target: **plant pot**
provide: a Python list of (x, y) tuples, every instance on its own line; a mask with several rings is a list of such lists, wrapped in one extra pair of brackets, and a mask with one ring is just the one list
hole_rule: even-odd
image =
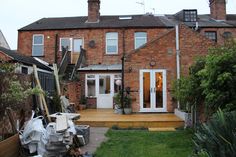
[(126, 114), (131, 114), (132, 113), (132, 109), (130, 108), (124, 108), (125, 115)]
[(118, 114), (123, 114), (123, 110), (119, 108), (120, 109), (115, 109), (115, 111), (114, 112)]
[(82, 104), (79, 105), (79, 110), (85, 110), (86, 109), (86, 105)]
[(178, 109), (175, 109), (175, 115), (177, 116), (185, 122), (185, 128), (188, 127), (192, 127), (192, 117), (191, 113), (189, 113), (182, 111)]

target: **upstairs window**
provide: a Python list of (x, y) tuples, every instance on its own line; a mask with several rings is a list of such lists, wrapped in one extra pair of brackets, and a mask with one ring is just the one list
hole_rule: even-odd
[(205, 36), (215, 42), (217, 42), (217, 33), (214, 31), (206, 31), (205, 34)]
[(184, 10), (184, 22), (196, 22), (197, 20), (197, 10)]
[(74, 38), (60, 38), (60, 51), (62, 51), (62, 47), (67, 48), (68, 46), (68, 51), (72, 51), (72, 52), (76, 53), (80, 52), (80, 47), (82, 46), (83, 48), (83, 39), (78, 38), (72, 39)]
[(118, 54), (118, 33), (116, 32), (109, 32), (111, 33), (106, 33), (106, 54)]
[(136, 49), (145, 44), (146, 44), (147, 40), (147, 33), (145, 32), (135, 32), (135, 41), (134, 46), (135, 44), (135, 49)]
[(38, 34), (40, 35), (33, 35), (33, 39), (32, 50), (32, 56), (43, 56), (44, 54), (44, 35)]
[(67, 48), (68, 46), (68, 51), (71, 51), (72, 49), (72, 38), (60, 38), (60, 51), (62, 51), (62, 47)]

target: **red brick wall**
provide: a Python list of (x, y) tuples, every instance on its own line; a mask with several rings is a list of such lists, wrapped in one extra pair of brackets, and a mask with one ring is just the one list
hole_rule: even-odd
[(211, 16), (213, 19), (220, 20), (225, 20), (226, 18), (226, 0), (209, 0), (210, 4), (210, 8)]
[[(44, 34), (44, 57), (40, 58), (50, 63), (54, 63), (55, 43), (55, 35), (58, 34), (58, 38), (64, 37), (79, 38), (84, 38), (84, 47), (86, 50), (87, 60), (87, 64), (107, 64), (120, 63), (121, 54), (123, 53), (123, 34), (121, 29), (82, 29), (78, 30), (62, 30), (40, 31), (18, 31), (18, 51), (28, 56), (32, 56), (32, 38), (33, 34)], [(138, 31), (146, 31), (148, 39), (146, 40), (150, 41), (159, 35), (164, 33), (169, 30), (165, 28), (158, 28), (154, 29), (129, 29), (125, 30), (125, 41), (126, 53), (134, 49), (134, 33)], [(107, 32), (119, 32), (118, 45), (118, 55), (106, 55), (105, 48), (106, 45), (105, 40), (105, 36)], [(95, 48), (89, 48), (88, 44), (90, 40), (94, 40), (96, 44), (95, 43)], [(58, 59), (60, 59), (61, 52), (58, 52)], [(59, 40), (58, 42), (58, 47), (59, 46)]]
[[(139, 73), (140, 69), (167, 69), (167, 108), (168, 112), (172, 112), (176, 106), (172, 100), (171, 93), (171, 86), (172, 82), (176, 79), (176, 59), (175, 36), (175, 31), (174, 29), (162, 37), (148, 44), (144, 47), (130, 55), (127, 60), (125, 64), (125, 86), (131, 88), (131, 96), (133, 100), (132, 103), (132, 108), (134, 112), (139, 112), (140, 107), (139, 88), (140, 90), (139, 79)], [(193, 60), (196, 56), (208, 54), (207, 53), (208, 48), (213, 44), (208, 39), (196, 32), (184, 26), (180, 26), (180, 41), (181, 65), (181, 69), (183, 74), (187, 74), (189, 66), (192, 64)], [(156, 65), (152, 67), (150, 65), (150, 61), (155, 61)], [(133, 68), (130, 73), (130, 69)]]
[(0, 60), (6, 61), (10, 61), (11, 59), (11, 58), (2, 52), (0, 50)]
[(223, 38), (223, 33), (226, 32), (231, 32), (232, 34), (232, 38), (233, 36), (236, 40), (236, 29), (234, 28), (202, 28), (204, 29), (200, 29), (200, 33), (203, 35), (205, 35), (205, 32), (208, 31), (213, 31), (217, 32), (217, 44), (223, 45), (227, 40), (225, 40), (224, 36)]

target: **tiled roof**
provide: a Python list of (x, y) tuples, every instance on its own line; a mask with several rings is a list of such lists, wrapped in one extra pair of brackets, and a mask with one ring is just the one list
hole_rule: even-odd
[(31, 65), (35, 64), (38, 68), (43, 69), (48, 71), (52, 71), (52, 69), (45, 65), (41, 63), (32, 57), (26, 56), (24, 56), (15, 51), (7, 49), (3, 47), (0, 47), (0, 51), (4, 53), (10, 57), (14, 59), (13, 60), (27, 65)]
[[(100, 17), (100, 21), (97, 23), (87, 23), (87, 18), (86, 16), (82, 17), (74, 17), (54, 18), (43, 18), (31, 24), (20, 29), (19, 28), (20, 31), (29, 30), (42, 30), (69, 29), (73, 29), (94, 28), (108, 28), (139, 27), (168, 27), (159, 17), (151, 15), (129, 15), (125, 16), (102, 16)], [(119, 19), (119, 17), (132, 17), (132, 19), (122, 19), (124, 20)]]
[[(159, 15), (146, 14), (142, 15), (133, 15), (111, 16), (102, 16), (100, 17), (100, 21), (96, 23), (88, 23), (87, 20), (87, 16), (77, 17), (72, 17), (50, 18), (43, 18), (20, 29), (18, 30), (21, 31), (46, 30), (54, 30), (75, 29), (98, 28), (146, 28), (169, 27), (167, 28), (173, 27), (176, 23), (180, 22), (182, 22), (177, 20), (175, 15)], [(236, 15), (234, 14), (229, 14), (231, 15), (227, 15), (227, 20), (225, 21), (217, 21), (210, 18), (210, 15), (198, 15), (198, 20), (200, 28), (201, 27), (235, 27), (236, 23)], [(196, 24), (193, 22), (184, 22), (189, 26), (193, 26)], [(123, 20), (119, 18), (124, 16)]]

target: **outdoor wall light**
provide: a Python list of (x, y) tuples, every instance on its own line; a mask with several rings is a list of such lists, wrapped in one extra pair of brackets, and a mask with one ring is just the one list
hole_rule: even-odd
[(132, 67), (128, 67), (130, 68), (128, 69), (130, 74), (132, 71)]

